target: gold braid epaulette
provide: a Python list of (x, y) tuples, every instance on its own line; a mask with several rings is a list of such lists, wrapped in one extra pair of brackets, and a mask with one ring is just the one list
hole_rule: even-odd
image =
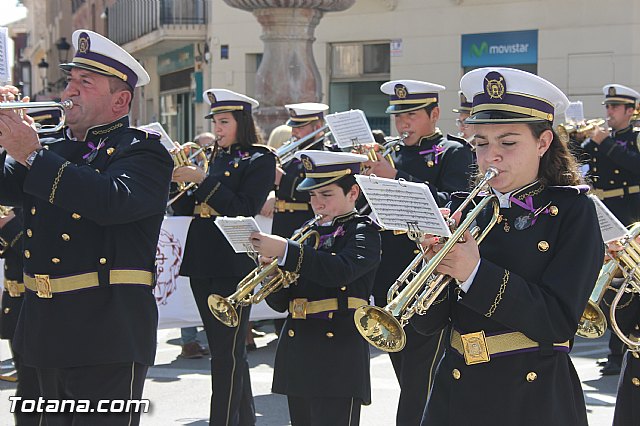
[(51, 193), (49, 199), (49, 203), (53, 204), (55, 198), (55, 194), (57, 190), (60, 179), (65, 168), (70, 164), (72, 164), (68, 161), (65, 161), (62, 165), (58, 171), (56, 178), (54, 180), (52, 187)]
[(495, 312), (498, 306), (501, 301), (509, 279), (510, 273), (509, 271), (505, 269), (505, 274), (504, 274), (502, 283), (494, 301), (490, 309), (484, 316), (488, 318), (492, 316)]

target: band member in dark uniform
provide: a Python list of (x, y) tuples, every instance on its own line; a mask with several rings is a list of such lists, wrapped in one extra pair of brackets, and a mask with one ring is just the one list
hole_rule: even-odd
[[(4, 289), (2, 296), (0, 319), (0, 338), (9, 340), (10, 346), (13, 338), (19, 315), (21, 310), (25, 288), (23, 281), (23, 263), (22, 240), (24, 234), (23, 230), (22, 213), (20, 209), (9, 209), (2, 207), (2, 212), (0, 216), (0, 255), (4, 260)], [(19, 355), (12, 350), (13, 361), (17, 372), (17, 383), (16, 396), (28, 399), (37, 399), (40, 394), (37, 375), (35, 369), (22, 363)], [(39, 425), (41, 416), (37, 413), (21, 412), (21, 404), (18, 404), (14, 414), (17, 425)], [(0, 380), (8, 380), (4, 376), (0, 376)]]
[[(128, 116), (135, 88), (149, 83), (149, 76), (139, 63), (119, 46), (99, 34), (86, 30), (76, 30), (72, 36), (76, 52), (72, 62), (60, 65), (68, 77), (61, 99), (73, 101), (73, 108), (66, 110), (66, 126), (61, 132), (46, 138), (37, 136), (30, 120), (12, 111), (0, 111), (0, 143), (9, 155), (2, 155), (3, 170), (0, 180), (0, 205), (23, 205), (24, 236), (23, 243), (25, 296), (12, 346), (23, 363), (36, 368), (42, 397), (46, 400), (89, 400), (94, 404), (103, 399), (141, 399), (147, 368), (154, 363), (156, 346), (157, 308), (153, 293), (156, 249), (167, 200), (173, 164), (159, 137), (129, 126)], [(140, 413), (51, 413), (45, 410), (44, 419), (48, 425), (92, 424), (96, 425), (139, 424)]]
[(457, 136), (465, 140), (466, 144), (463, 145), (473, 153), (474, 149), (471, 143), (474, 135), (473, 126), (464, 121), (469, 117), (472, 104), (464, 95), (460, 90), (459, 94), (460, 100), (460, 106), (451, 111), (458, 114), (456, 121), (456, 123), (458, 130)]
[[(595, 189), (594, 192), (623, 224), (628, 226), (640, 219), (640, 132), (633, 128), (630, 121), (634, 113), (636, 104), (640, 98), (640, 93), (630, 88), (615, 83), (603, 87), (607, 124), (611, 128), (610, 132), (598, 126), (589, 132), (589, 137), (582, 145), (584, 152), (589, 158), (589, 175)], [(616, 313), (621, 329), (627, 334), (632, 331), (637, 324), (637, 313), (640, 309), (640, 300), (637, 294), (630, 293), (625, 296)], [(602, 375), (616, 375), (620, 373), (623, 354), (626, 347), (615, 334), (611, 333), (609, 343), (609, 352), (608, 359), (602, 370)], [(607, 291), (600, 306), (605, 313), (609, 314), (609, 307), (614, 295), (614, 291)]]
[(275, 174), (275, 156), (267, 147), (258, 145), (259, 141), (252, 115), (252, 109), (258, 106), (258, 102), (251, 98), (225, 89), (210, 89), (203, 94), (210, 106), (210, 113), (205, 117), (212, 119), (216, 140), (207, 175), (201, 167), (193, 166), (178, 167), (174, 172), (174, 181), (195, 182), (198, 186), (191, 196), (184, 197), (173, 205), (175, 214), (184, 215), (187, 208), (195, 216), (189, 228), (180, 275), (189, 277), (192, 291), (204, 326), (212, 355), (211, 363), (212, 387), (210, 425), (252, 425), (256, 422), (245, 343), (251, 306), (238, 308), (239, 326), (231, 329), (214, 318), (209, 309), (207, 301), (209, 295), (218, 294), (225, 297), (233, 293), (241, 279), (256, 266), (246, 254), (236, 254), (214, 222), (217, 216), (255, 216), (259, 211), (273, 185)]
[[(446, 324), (451, 324), (452, 332), (445, 354), (438, 367), (432, 391), (421, 425), (437, 426), (472, 424), (480, 426), (499, 424), (524, 426), (546, 424), (587, 425), (586, 407), (579, 379), (568, 355), (580, 319), (601, 267), (604, 249), (595, 207), (585, 194), (587, 190), (574, 158), (552, 130), (553, 117), (566, 109), (569, 99), (549, 82), (533, 74), (509, 68), (480, 68), (467, 73), (461, 80), (461, 88), (473, 104), (469, 122), (475, 126), (475, 145), (480, 174), (493, 167), (500, 173), (488, 182), (500, 205), (496, 224), (479, 246), (468, 230), (437, 267), (437, 271), (455, 279), (424, 316), (414, 315), (410, 325), (427, 334), (437, 332)], [(482, 229), (493, 216), (493, 208), (485, 208), (475, 220)], [(428, 250), (438, 252), (444, 247), (436, 238), (428, 238), (425, 243)], [(453, 210), (467, 196), (462, 194), (451, 201)], [(460, 224), (460, 213), (452, 216)]]
[[(299, 191), (295, 189), (304, 177), (304, 168), (298, 159), (294, 158), (276, 169), (275, 198), (268, 199), (265, 205), (269, 204), (273, 205), (273, 218), (272, 233), (284, 237), (289, 237), (305, 222), (314, 216), (309, 201), (309, 195), (307, 191)], [(324, 125), (324, 114), (328, 109), (328, 105), (317, 103), (301, 103), (285, 105), (289, 113), (290, 117), (286, 124), (292, 128), (292, 142), (299, 140), (315, 132), (310, 145), (306, 146), (306, 150), (324, 150), (324, 131), (319, 131)]]
[[(450, 192), (468, 189), (470, 168), (473, 161), (471, 151), (464, 146), (468, 143), (463, 139), (455, 137), (445, 138), (436, 126), (439, 118), (438, 93), (446, 88), (440, 85), (412, 80), (398, 80), (385, 83), (381, 86), (381, 91), (390, 96), (390, 105), (386, 112), (393, 114), (397, 131), (401, 134), (406, 132), (405, 145), (392, 152), (395, 169), (378, 154), (379, 161), (365, 163), (369, 168), (366, 173), (382, 177), (427, 183), (438, 203), (443, 206), (448, 201)], [(426, 337), (408, 327), (406, 347), (401, 351), (389, 354), (401, 389), (396, 418), (397, 426), (406, 425), (413, 426), (419, 423), (426, 403), (437, 362), (442, 353), (444, 330), (438, 335)], [(374, 293), (376, 306), (384, 306), (387, 302), (387, 290), (415, 256), (417, 247), (405, 234), (398, 235), (392, 231), (383, 231), (381, 236), (383, 249), (382, 260), (375, 280)]]
[(274, 309), (281, 312), (289, 311), (278, 345), (274, 368), (273, 392), (287, 395), (292, 425), (316, 426), (359, 425), (361, 404), (370, 404), (371, 396), (368, 343), (359, 335), (353, 320), (353, 310), (367, 303), (372, 289), (375, 272), (380, 259), (380, 238), (377, 228), (368, 217), (358, 215), (354, 208), (360, 191), (354, 177), (367, 157), (359, 154), (313, 151), (298, 152), (306, 171), (305, 178), (296, 189), (309, 191), (314, 213), (323, 217), (309, 229), (319, 232), (319, 247), (315, 250), (313, 238), (301, 243), (277, 236), (260, 233), (252, 233), (252, 244), (260, 254), (269, 258), (277, 258), (283, 270), (299, 274), (297, 283), (267, 296), (267, 303)]

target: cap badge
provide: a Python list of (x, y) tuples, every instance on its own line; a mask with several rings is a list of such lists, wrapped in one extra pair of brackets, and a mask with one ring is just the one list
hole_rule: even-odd
[(612, 86), (608, 88), (608, 96), (615, 96), (617, 95), (615, 87)]
[(217, 102), (215, 95), (211, 92), (207, 92), (207, 96), (210, 102), (210, 104), (213, 104)]
[(310, 158), (306, 156), (302, 155), (304, 156), (301, 156), (301, 160), (305, 170), (309, 171), (313, 170), (313, 164)]
[(400, 99), (404, 99), (407, 97), (408, 93), (407, 89), (404, 85), (400, 84), (396, 84), (398, 85), (395, 85), (394, 90), (396, 97)]
[(289, 108), (289, 115), (292, 117), (296, 117), (297, 115), (296, 111), (292, 108)]
[(468, 102), (464, 94), (462, 93), (460, 93), (460, 101), (461, 105), (467, 103), (468, 103)]
[(81, 33), (78, 39), (78, 52), (84, 54), (86, 54), (90, 49), (90, 39), (88, 34), (83, 32), (84, 33)]
[(506, 85), (503, 77), (499, 72), (492, 71), (485, 76), (485, 93), (492, 99), (502, 100), (506, 90)]

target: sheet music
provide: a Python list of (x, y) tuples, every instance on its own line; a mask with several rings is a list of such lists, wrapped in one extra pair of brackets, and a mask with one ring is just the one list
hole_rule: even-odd
[(597, 196), (591, 194), (589, 196), (595, 204), (600, 228), (603, 240), (606, 243), (619, 240), (626, 236), (628, 232), (627, 228), (622, 224)]
[(341, 149), (352, 148), (354, 139), (361, 144), (369, 144), (375, 142), (368, 122), (362, 110), (351, 110), (327, 115), (325, 119), (331, 131), (333, 138)]
[(11, 81), (11, 77), (9, 71), (9, 67), (8, 60), (9, 62), (8, 51), (8, 27), (0, 27), (0, 83), (5, 84)]
[(583, 105), (583, 101), (577, 101), (575, 102), (570, 102), (568, 107), (565, 113), (565, 122), (570, 123), (580, 123), (585, 120), (584, 116)]
[(142, 130), (158, 133), (162, 136), (160, 140), (163, 145), (168, 150), (175, 148), (174, 142), (169, 136), (163, 127), (159, 122), (153, 122), (143, 126), (137, 127)]
[(369, 204), (379, 223), (384, 229), (408, 231), (410, 227), (416, 227), (420, 231), (424, 233), (447, 237), (452, 234), (442, 215), (436, 202), (427, 185), (419, 183), (408, 182), (370, 176), (356, 175), (355, 177), (369, 203)]
[(250, 241), (250, 233), (261, 231), (256, 221), (253, 217), (240, 217), (217, 217), (215, 221), (216, 226), (220, 229), (223, 234), (236, 253), (244, 253), (253, 251)]

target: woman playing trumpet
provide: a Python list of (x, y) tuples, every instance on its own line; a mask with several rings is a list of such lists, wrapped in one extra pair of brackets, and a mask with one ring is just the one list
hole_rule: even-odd
[(245, 345), (250, 306), (239, 308), (239, 327), (229, 328), (215, 319), (210, 313), (207, 300), (211, 293), (227, 296), (235, 291), (237, 284), (254, 266), (250, 258), (243, 254), (236, 254), (214, 223), (216, 216), (253, 216), (257, 214), (273, 184), (275, 172), (275, 156), (268, 148), (257, 145), (258, 138), (251, 112), (259, 104), (254, 99), (225, 89), (210, 89), (203, 94), (211, 106), (211, 113), (205, 118), (211, 118), (214, 132), (217, 137), (211, 157), (208, 173), (195, 166), (183, 166), (174, 171), (173, 181), (197, 182), (198, 187), (191, 196), (182, 198), (172, 205), (177, 214), (191, 214), (195, 216), (190, 225), (180, 275), (189, 277), (192, 291), (203, 323), (212, 354), (211, 366), (212, 386), (210, 425), (255, 425), (255, 417)]
[[(470, 72), (461, 79), (461, 89), (473, 103), (469, 122), (475, 126), (474, 142), (480, 173), (493, 166), (500, 173), (488, 182), (500, 201), (500, 217), (479, 247), (469, 232), (444, 258), (436, 270), (458, 280), (428, 311), (425, 316), (413, 316), (411, 323), (420, 333), (433, 333), (449, 322), (452, 328), (450, 341), (436, 374), (433, 390), (424, 413), (422, 425), (521, 425), (559, 424), (566, 425), (587, 425), (586, 410), (579, 379), (568, 355), (577, 325), (602, 264), (603, 247), (594, 206), (587, 196), (575, 160), (551, 128), (554, 115), (562, 113), (568, 104), (566, 96), (552, 84), (532, 74), (508, 68), (482, 68)], [(439, 251), (442, 247), (434, 237), (424, 241), (429, 250)], [(491, 219), (481, 213), (476, 221), (482, 226)]]

